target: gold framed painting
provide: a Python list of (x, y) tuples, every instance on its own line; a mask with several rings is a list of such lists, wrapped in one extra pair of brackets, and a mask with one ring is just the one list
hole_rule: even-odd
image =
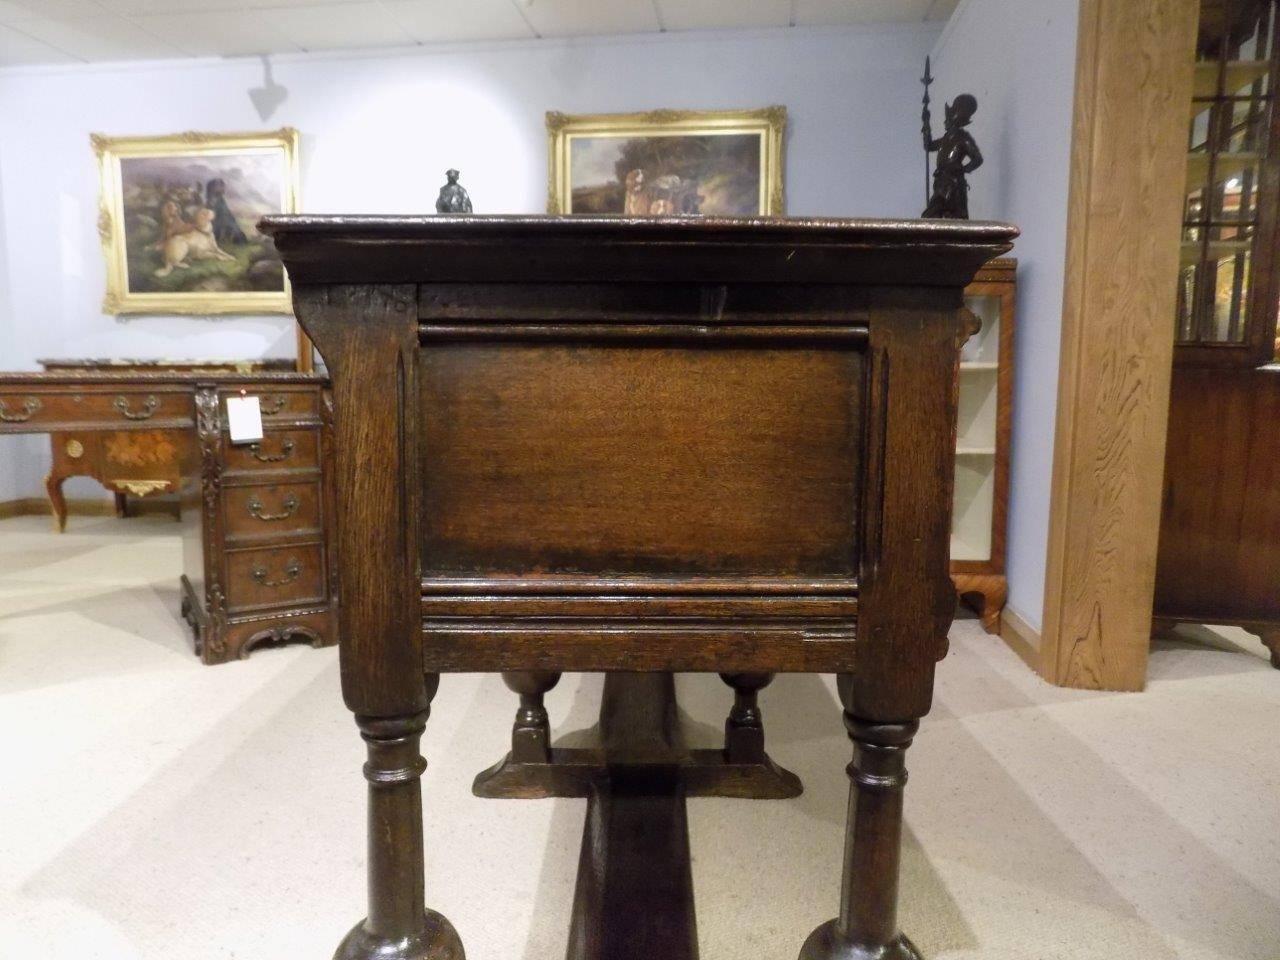
[(689, 111), (659, 110), (643, 113), (572, 116), (556, 112), (546, 114), (549, 143), (549, 212), (555, 214), (612, 214), (628, 216), (780, 216), (783, 212), (783, 147), (786, 119), (785, 107), (775, 106), (743, 111)]
[(198, 315), (292, 313), (288, 280), (270, 239), (257, 231), (256, 223), (265, 214), (298, 212), (298, 131), (287, 127), (272, 132), (221, 134), (191, 132), (161, 137), (90, 137), (99, 163), (101, 186), (99, 226), (108, 271), (103, 311), (114, 315), (158, 314)]

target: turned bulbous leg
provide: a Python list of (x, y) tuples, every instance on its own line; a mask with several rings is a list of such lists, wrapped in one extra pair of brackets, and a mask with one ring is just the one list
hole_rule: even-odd
[(535, 671), (503, 672), (503, 680), (508, 688), (519, 695), (520, 703), (513, 728), (511, 758), (513, 762), (547, 763), (551, 760), (549, 718), (544, 705), (544, 697), (559, 681), (561, 674), (557, 672)]
[(721, 673), (720, 678), (735, 691), (735, 701), (725, 724), (725, 759), (731, 763), (763, 763), (766, 759), (763, 721), (758, 702), (758, 693), (773, 681), (773, 673)]
[[(368, 916), (347, 935), (335, 954), (335, 960), (464, 960), (464, 951), (457, 933), (445, 917), (425, 907), (421, 787), (420, 779), (427, 766), (418, 749), (430, 709), (417, 714), (397, 717), (356, 717), (357, 722), (369, 753), (363, 772), (368, 782)], [(427, 676), (429, 700), (438, 685), (438, 675)]]
[(898, 882), (902, 826), (903, 792), (906, 781), (905, 756), (919, 723), (877, 723), (862, 720), (845, 711), (845, 725), (854, 744), (854, 759), (847, 769), (851, 780), (839, 916), (818, 928), (809, 936), (800, 953), (800, 960), (920, 960), (920, 954), (897, 927)]

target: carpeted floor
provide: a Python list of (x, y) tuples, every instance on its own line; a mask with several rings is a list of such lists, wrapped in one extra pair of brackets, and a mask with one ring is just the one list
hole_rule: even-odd
[[(53, 535), (42, 517), (0, 521), (0, 959), (323, 960), (364, 910), (362, 746), (339, 696), (336, 651), (294, 647), (262, 651), (246, 662), (206, 669), (194, 657), (178, 609), (179, 544), (172, 519), (145, 517), (124, 521), (72, 517), (67, 535)], [(937, 960), (1279, 960), (1280, 949), (1280, 675), (1265, 663), (1262, 645), (1238, 631), (1193, 630), (1154, 649), (1149, 690), (1137, 696), (1052, 689), (970, 620), (953, 629), (952, 655), (940, 666), (935, 706), (910, 754), (901, 923), (927, 957)], [(424, 741), (429, 903), (454, 920), (472, 960), (561, 960), (585, 804), (581, 801), (481, 801), (469, 796), (471, 777), (503, 753), (515, 704), (496, 676), (446, 676)], [(807, 932), (835, 912), (849, 749), (830, 682), (818, 677), (784, 676), (762, 695), (771, 753), (805, 781), (805, 796), (787, 802), (689, 801), (700, 941), (704, 960), (792, 960)], [(714, 676), (679, 679), (681, 702), (705, 745), (714, 744), (730, 698)], [(558, 731), (592, 724), (601, 678), (571, 675), (547, 699)]]

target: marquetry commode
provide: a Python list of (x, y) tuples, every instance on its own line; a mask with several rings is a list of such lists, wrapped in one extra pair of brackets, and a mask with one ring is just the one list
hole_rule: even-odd
[[(896, 899), (905, 751), (929, 703), (955, 601), (948, 575), (959, 347), (969, 328), (961, 294), (982, 264), (1008, 250), (1016, 229), (992, 223), (841, 220), (292, 216), (264, 220), (290, 273), (297, 317), (324, 357), (334, 386), (342, 689), (369, 749), (369, 915), (340, 945), (338, 958), (462, 958), (462, 943), (448, 920), (424, 907), (419, 742), (441, 672), (501, 671), (520, 698), (510, 756), (475, 782), (481, 796), (590, 796), (569, 949), (577, 960), (695, 957), (692, 917), (689, 874), (668, 871), (680, 847), (684, 795), (787, 796), (799, 787), (766, 761), (755, 693), (774, 672), (834, 672), (855, 752), (839, 916), (810, 935), (800, 954), (809, 960), (911, 958), (917, 954), (896, 927)], [(718, 671), (736, 691), (723, 752), (682, 748), (668, 672)], [(542, 697), (562, 671), (608, 671), (597, 748), (551, 747)], [(813, 895), (774, 884), (763, 869), (751, 884), (760, 901)], [(684, 903), (689, 923), (674, 923), (665, 906)]]
[[(331, 450), (327, 380), (314, 374), (264, 370), (253, 373), (176, 369), (60, 369), (43, 372), (0, 373), (0, 434), (48, 433), (86, 460), (93, 451), (97, 476), (113, 491), (153, 482), (178, 491), (182, 505), (183, 541), (182, 611), (194, 630), (196, 650), (207, 665), (247, 656), (257, 644), (295, 638), (318, 646), (336, 643), (334, 571), (328, 533), (333, 515), (329, 463)], [(225, 424), (225, 398), (242, 394), (260, 397), (265, 437), (257, 444), (233, 445)]]

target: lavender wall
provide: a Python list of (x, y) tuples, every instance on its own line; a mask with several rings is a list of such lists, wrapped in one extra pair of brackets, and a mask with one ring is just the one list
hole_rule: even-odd
[(1079, 0), (962, 0), (933, 52), (937, 97), (949, 99), (961, 92), (972, 92), (981, 103), (973, 127), (987, 164), (972, 177), (971, 216), (1015, 222), (1024, 231), (1014, 251), (1019, 260), (1019, 281), (1008, 563), (1010, 608), (1038, 632), (1042, 619), (1065, 263), (1068, 182)]
[[(248, 357), (292, 354), (292, 332), (285, 318), (198, 319), (159, 317), (119, 322), (99, 312), (105, 274), (96, 231), (97, 179), (88, 134), (147, 135), (187, 130), (230, 131), (296, 126), (302, 133), (302, 203), (312, 212), (414, 212), (430, 210), (445, 168), (461, 168), (479, 212), (541, 212), (546, 204), (545, 110), (579, 113), (671, 108), (741, 108), (783, 103), (790, 112), (786, 180), (790, 214), (915, 216), (921, 206), (917, 122), (920, 65), (940, 33), (937, 25), (914, 24), (542, 41), (274, 58), (272, 72), (289, 96), (265, 124), (255, 112), (247, 92), (264, 81), (258, 60), (163, 62), (91, 67), (10, 69), (0, 75), (0, 369), (27, 369), (43, 356)], [(45, 438), (0, 438), (0, 499), (40, 495), (47, 459)], [(94, 483), (72, 481), (69, 495), (102, 496)]]

